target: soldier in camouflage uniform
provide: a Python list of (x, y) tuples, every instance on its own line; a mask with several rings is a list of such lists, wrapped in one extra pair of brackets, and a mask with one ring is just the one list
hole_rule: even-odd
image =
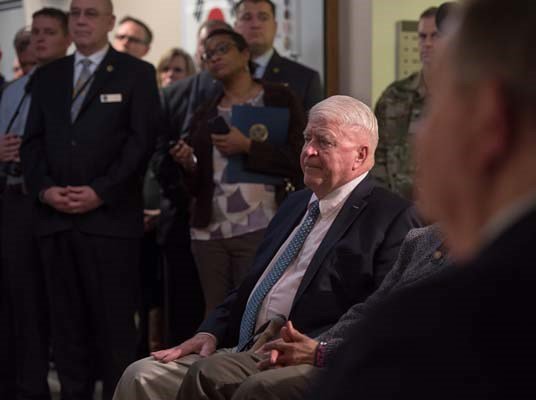
[(421, 116), (427, 93), (427, 88), (425, 83), (428, 69), (430, 63), (437, 31), (435, 23), (435, 15), (438, 8), (432, 7), (421, 13), (418, 27), (420, 56), (423, 67), (421, 71), (415, 73), (404, 79), (395, 82), (388, 86), (382, 94), (375, 107), (375, 114), (378, 120), (379, 134), (379, 143), (375, 154), (376, 162), (372, 173), (387, 187), (393, 191), (411, 199), (413, 195), (413, 177), (414, 167), (412, 157), (412, 136), (415, 132), (417, 124)]

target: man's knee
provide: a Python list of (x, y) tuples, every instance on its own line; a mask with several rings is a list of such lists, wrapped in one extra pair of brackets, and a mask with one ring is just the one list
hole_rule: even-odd
[(208, 357), (199, 360), (192, 364), (188, 370), (184, 379), (186, 382), (192, 379), (196, 380), (203, 376), (203, 380), (209, 381), (213, 381), (221, 375), (221, 359), (222, 355), (215, 354)]
[(129, 365), (125, 370), (120, 380), (120, 384), (134, 384), (138, 386), (150, 381), (155, 378), (154, 369), (155, 360), (151, 357), (142, 359), (141, 359)]
[(232, 400), (246, 400), (267, 399), (276, 398), (273, 388), (276, 383), (272, 380), (268, 379), (264, 374), (260, 373), (249, 376), (242, 384), (241, 384), (233, 395)]
[(180, 385), (180, 379), (173, 379), (174, 372), (171, 363), (168, 365), (160, 363), (149, 357), (137, 361), (128, 366), (125, 370), (117, 385), (114, 396), (114, 400), (151, 399), (158, 399), (165, 395), (175, 395)]
[(306, 398), (307, 390), (316, 378), (318, 373), (317, 369), (308, 365), (300, 365), (262, 371), (248, 377), (238, 388), (231, 400), (275, 400), (279, 399), (296, 400), (300, 400)]

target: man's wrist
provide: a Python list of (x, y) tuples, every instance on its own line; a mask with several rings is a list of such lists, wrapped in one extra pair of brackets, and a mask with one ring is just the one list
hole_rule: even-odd
[(46, 200), (45, 195), (46, 191), (50, 188), (45, 188), (47, 189), (42, 189), (38, 194), (38, 198), (39, 202), (43, 203), (44, 204), (48, 204)]
[(327, 345), (328, 343), (324, 341), (320, 341), (317, 346), (315, 351), (314, 358), (314, 366), (321, 368), (325, 367), (326, 362), (325, 357), (326, 359), (326, 351)]
[(218, 341), (216, 337), (216, 336), (208, 332), (199, 332), (195, 335), (200, 335), (207, 336), (213, 339), (215, 344), (216, 346)]

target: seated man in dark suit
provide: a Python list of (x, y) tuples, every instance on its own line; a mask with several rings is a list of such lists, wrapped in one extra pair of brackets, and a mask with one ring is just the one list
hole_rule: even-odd
[(536, 273), (536, 115), (534, 111), (536, 94), (536, 57), (533, 44), (536, 33), (536, 4), (532, 2), (505, 2), (498, 0), (473, 0), (464, 4), (458, 26), (451, 24), (452, 36), (448, 38), (433, 73), (431, 102), (417, 141), (418, 171), (422, 201), (430, 207), (431, 216), (439, 220), (456, 265), (418, 287), (402, 292), (368, 315), (366, 326), (352, 332), (352, 341), (343, 351), (345, 355), (329, 374), (329, 380), (320, 383), (315, 399), (535, 399), (536, 394), (534, 361), (536, 357), (536, 319), (534, 314)]
[[(271, 222), (257, 253), (249, 275), (203, 323), (194, 337), (173, 348), (154, 353), (152, 357), (135, 362), (126, 370), (116, 390), (115, 399), (175, 398), (193, 399), (197, 396), (218, 396), (218, 390), (233, 391), (243, 382), (263, 375), (256, 365), (263, 355), (246, 351), (250, 348), (254, 331), (279, 314), (289, 319), (304, 334), (314, 337), (327, 330), (354, 304), (361, 302), (377, 288), (394, 263), (401, 243), (409, 229), (417, 224), (410, 203), (379, 187), (369, 173), (374, 163), (374, 153), (377, 143), (377, 123), (371, 110), (361, 102), (346, 96), (334, 96), (316, 105), (311, 111), (308, 125), (304, 133), (305, 143), (301, 156), (301, 164), (307, 189), (290, 195)], [(205, 387), (196, 386), (195, 374), (208, 369), (216, 372), (214, 380), (204, 379)]]

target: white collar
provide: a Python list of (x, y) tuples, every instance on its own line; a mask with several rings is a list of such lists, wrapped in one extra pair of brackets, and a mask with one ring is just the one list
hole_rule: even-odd
[(266, 68), (270, 60), (274, 53), (274, 51), (273, 47), (266, 52), (260, 56), (253, 59), (253, 60), (257, 65), (261, 67)]
[[(320, 215), (323, 217), (325, 217), (331, 213), (341, 208), (343, 203), (344, 203), (354, 189), (364, 180), (368, 173), (368, 171), (332, 191), (319, 201)], [(309, 203), (319, 199), (314, 193), (313, 193)]]
[(80, 60), (85, 59), (89, 59), (92, 63), (92, 65), (97, 66), (101, 63), (105, 56), (109, 48), (110, 47), (108, 43), (101, 49), (94, 53), (89, 56), (86, 56), (82, 54), (78, 51), (75, 52), (75, 60), (74, 65), (76, 66), (79, 62)]

